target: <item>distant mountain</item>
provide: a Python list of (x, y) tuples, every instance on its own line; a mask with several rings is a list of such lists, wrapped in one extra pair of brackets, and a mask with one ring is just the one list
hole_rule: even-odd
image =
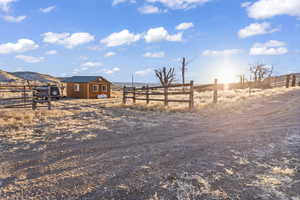
[(43, 74), (35, 72), (24, 71), (20, 72), (8, 72), (1, 70), (0, 71), (0, 82), (19, 82), (17, 83), (28, 81), (34, 82), (38, 84), (41, 83), (48, 83), (50, 82), (55, 83), (59, 83), (60, 81), (60, 79), (52, 76), (51, 75)]
[(0, 82), (9, 82), (22, 81), (22, 79), (8, 72), (6, 72), (2, 70), (0, 70)]
[[(50, 82), (55, 83), (59, 83), (63, 80), (67, 78), (68, 77), (55, 77), (50, 75), (27, 71), (11, 72), (6, 72), (2, 70), (0, 70), (0, 82), (21, 82), (30, 81), (42, 83), (46, 83)], [(116, 87), (120, 88), (124, 86), (131, 87), (133, 83), (129, 82), (113, 82), (114, 87)], [(141, 87), (146, 85), (153, 86), (159, 85), (160, 84), (136, 82), (134, 84), (135, 87)]]
[(59, 79), (52, 76), (35, 72), (31, 72), (26, 71), (22, 72), (15, 72), (9, 73), (21, 79), (26, 80), (32, 81), (45, 82), (60, 82), (60, 80)]

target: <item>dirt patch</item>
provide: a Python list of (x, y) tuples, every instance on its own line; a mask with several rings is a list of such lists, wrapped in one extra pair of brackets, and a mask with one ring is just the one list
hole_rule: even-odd
[[(85, 101), (79, 100), (69, 100), (57, 102), (61, 114), (48, 114), (40, 120), (30, 119), (30, 123), (23, 123), (17, 127), (2, 125), (0, 135), (0, 195), (2, 199), (72, 199), (176, 199), (180, 200), (191, 199), (261, 199), (265, 200), (282, 199), (299, 200), (300, 176), (300, 144), (299, 140), (300, 126), (300, 90), (293, 90), (283, 94), (267, 95), (234, 103), (207, 108), (199, 112), (169, 112), (153, 111), (114, 106), (117, 102), (94, 100)], [(33, 113), (39, 117), (43, 114)]]

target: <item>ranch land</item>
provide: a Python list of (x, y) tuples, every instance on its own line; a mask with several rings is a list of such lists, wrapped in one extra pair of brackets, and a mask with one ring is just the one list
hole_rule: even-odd
[(41, 108), (36, 111), (28, 109), (14, 109), (0, 110), (0, 199), (7, 200), (21, 199), (48, 200), (60, 199), (67, 200), (111, 200), (194, 200), (198, 199), (285, 200), (300, 200), (300, 87), (287, 89), (281, 88), (253, 91), (250, 97), (246, 89), (225, 92), (221, 94), (218, 105), (211, 104), (211, 93), (195, 93), (195, 109), (191, 111), (187, 109), (187, 105), (174, 103), (165, 108), (159, 103), (152, 103), (146, 106), (144, 101), (134, 105), (130, 102), (122, 106), (120, 94), (115, 93), (111, 99), (88, 100), (65, 100), (54, 102), (53, 111)]

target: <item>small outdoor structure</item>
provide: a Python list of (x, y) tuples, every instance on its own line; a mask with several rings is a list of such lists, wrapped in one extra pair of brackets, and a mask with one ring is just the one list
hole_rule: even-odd
[(106, 98), (110, 98), (111, 92), (111, 82), (100, 76), (72, 76), (74, 77), (67, 78), (62, 81), (62, 82), (66, 83), (66, 92), (67, 92), (66, 96), (68, 97), (75, 98), (87, 99)]

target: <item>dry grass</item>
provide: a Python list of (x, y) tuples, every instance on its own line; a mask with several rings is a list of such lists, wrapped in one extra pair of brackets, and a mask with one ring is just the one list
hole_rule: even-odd
[(177, 199), (184, 200), (192, 200), (201, 199), (204, 197), (211, 199), (228, 199), (228, 194), (221, 189), (221, 188), (217, 189), (213, 189), (213, 188), (210, 182), (205, 178), (199, 175), (194, 175), (190, 176), (185, 176), (180, 178), (174, 183), (173, 184), (172, 191), (176, 192), (176, 195)]
[[(285, 93), (294, 90), (299, 90), (300, 87), (291, 88), (287, 88), (281, 87), (282, 88), (262, 89), (252, 89), (250, 94), (248, 89), (223, 90), (218, 92), (218, 105), (213, 104), (213, 91), (200, 92), (202, 93), (196, 92), (194, 94), (194, 102), (195, 106), (194, 111), (202, 110), (206, 108), (210, 109), (211, 108), (215, 109), (219, 107), (225, 108), (233, 103), (240, 103), (244, 100), (250, 98), (267, 97), (271, 96)], [(169, 103), (169, 106), (164, 106), (162, 102), (151, 102), (147, 105), (145, 101), (138, 101), (133, 105), (131, 100), (126, 100), (129, 102), (125, 105), (121, 104), (122, 93), (116, 91), (115, 94), (120, 100), (119, 104), (114, 103), (114, 104), (110, 106), (117, 106), (125, 108), (132, 108), (140, 110), (159, 111), (163, 111), (180, 112), (189, 110), (187, 103)], [(188, 96), (177, 95), (169, 96), (169, 99), (175, 99), (188, 100)], [(158, 98), (163, 99), (163, 96), (150, 96), (150, 98)]]
[(295, 174), (296, 170), (294, 169), (288, 168), (274, 167), (272, 168), (272, 172), (273, 174), (286, 175), (293, 176)]
[(14, 128), (23, 127), (27, 125), (32, 125), (32, 123), (36, 123), (41, 121), (45, 121), (50, 118), (54, 118), (66, 116), (74, 114), (72, 112), (63, 110), (37, 110), (39, 111), (25, 110), (20, 109), (18, 110), (10, 110), (4, 111), (0, 113), (0, 128)]
[[(45, 109), (34, 111), (21, 109), (17, 110), (7, 110), (0, 113), (0, 135), (6, 151), (17, 153), (21, 150), (32, 151), (43, 151), (48, 149), (47, 145), (59, 144), (68, 140), (74, 142), (87, 142), (87, 140), (102, 140), (102, 136), (112, 137), (139, 129), (150, 131), (148, 128), (158, 127), (162, 124), (172, 121), (180, 125), (182, 119), (176, 116), (185, 116), (185, 121), (201, 115), (197, 113), (165, 113), (161, 111), (187, 111), (187, 104), (172, 104), (168, 107), (164, 107), (161, 103), (152, 103), (148, 106), (143, 102), (139, 102), (135, 105), (122, 105), (122, 92), (114, 92), (111, 99), (69, 100), (58, 101), (53, 103), (56, 110), (49, 111)], [(252, 157), (233, 149), (229, 151), (234, 154), (233, 159), (233, 165), (230, 165), (229, 160), (222, 159), (214, 162), (218, 171), (214, 171), (214, 167), (209, 168), (209, 172), (215, 172), (212, 176), (206, 174), (204, 170), (198, 173), (192, 171), (193, 175), (183, 175), (171, 181), (162, 179), (160, 183), (160, 190), (151, 192), (151, 200), (161, 200), (165, 198), (160, 191), (166, 191), (173, 194), (176, 199), (186, 200), (193, 199), (236, 199), (224, 183), (226, 184), (233, 180), (242, 184), (246, 181), (249, 186), (257, 188), (265, 195), (274, 195), (280, 199), (288, 199), (299, 200), (298, 196), (288, 198), (283, 190), (292, 185), (298, 176), (297, 168), (286, 160), (275, 163), (257, 163), (253, 161)], [(26, 190), (29, 184), (28, 180), (33, 184), (43, 184), (48, 180), (50, 185), (57, 185), (57, 180), (61, 181), (65, 178), (83, 179), (92, 177), (89, 171), (93, 171), (93, 166), (79, 168), (80, 164), (75, 162), (73, 158), (69, 160), (63, 160), (48, 164), (46, 168), (26, 168), (26, 170), (19, 170), (15, 173), (11, 163), (1, 162), (0, 179), (5, 179), (15, 175), (17, 179), (13, 186), (21, 188), (20, 190), (6, 185), (6, 190), (11, 190), (10, 194)], [(212, 92), (195, 93), (196, 111), (206, 109), (218, 111), (227, 107), (233, 110), (230, 106), (235, 105), (240, 106), (244, 99), (253, 98), (256, 106), (264, 106), (262, 101), (254, 99), (259, 97), (276, 95), (300, 88), (278, 88), (266, 90), (254, 90), (250, 97), (247, 89), (243, 90), (220, 91), (219, 104), (212, 105)], [(91, 183), (87, 181), (80, 187), (71, 189), (73, 194), (82, 195), (94, 190), (100, 184)], [(139, 162), (137, 166), (145, 173), (155, 173), (156, 165), (149, 164), (148, 162)], [(134, 191), (132, 185), (120, 184), (114, 185), (113, 190), (128, 193)], [(91, 156), (93, 162), (100, 166), (100, 159), (105, 159), (118, 154), (99, 154), (95, 151), (95, 155)], [(36, 173), (44, 174), (65, 167), (62, 172), (33, 179), (29, 179)], [(207, 133), (219, 127), (225, 130), (229, 122), (225, 121), (218, 122), (218, 126), (213, 125), (213, 129), (207, 129)], [(132, 152), (128, 151), (121, 160), (130, 158)], [(60, 156), (69, 153), (62, 151), (51, 156)], [(199, 126), (199, 133), (206, 131), (203, 126)], [(253, 169), (262, 168), (252, 175)], [(268, 101), (273, 98), (262, 98), (263, 101)], [(143, 112), (147, 110), (153, 110), (159, 112)], [(90, 146), (93, 151), (99, 147)], [(189, 129), (189, 125), (182, 128)], [(48, 156), (42, 159), (48, 160)], [(122, 110), (117, 107), (124, 107)], [(113, 151), (118, 149), (113, 147)], [(86, 154), (91, 153), (87, 150)]]

